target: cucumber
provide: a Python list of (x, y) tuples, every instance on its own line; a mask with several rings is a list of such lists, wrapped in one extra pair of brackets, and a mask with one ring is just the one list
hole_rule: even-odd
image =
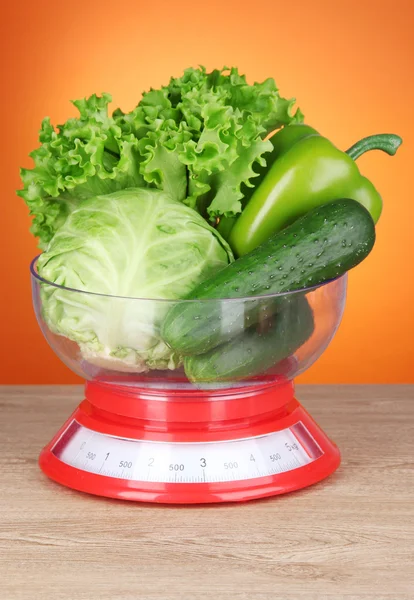
[[(265, 304), (267, 313), (275, 312), (286, 297), (256, 298), (259, 296), (284, 293), (322, 284), (345, 273), (366, 258), (375, 243), (375, 224), (369, 212), (359, 203), (349, 198), (333, 201), (312, 210), (289, 226), (273, 236), (254, 250), (240, 258), (197, 286), (187, 298), (191, 299), (212, 300), (208, 302), (182, 302), (173, 306), (167, 314), (162, 327), (161, 335), (168, 345), (183, 355), (202, 354), (232, 338), (245, 327), (246, 323), (254, 324), (260, 314), (260, 306)], [(224, 301), (227, 297), (241, 300)]]
[(254, 326), (229, 342), (211, 350), (205, 354), (189, 356), (184, 359), (184, 366), (186, 375), (191, 382), (233, 381), (255, 376), (264, 372), (282, 360), (292, 355), (312, 334), (314, 327), (313, 314), (306, 297), (301, 294), (293, 294), (285, 304), (283, 310), (267, 323), (267, 330), (262, 331), (263, 327)]
[(183, 305), (178, 304), (169, 311), (162, 327), (161, 336), (167, 344), (173, 348), (179, 348), (179, 353), (183, 355), (201, 354), (241, 334), (252, 325), (263, 322), (277, 311), (279, 306), (283, 304), (283, 297), (277, 298), (268, 298), (246, 299), (235, 299), (222, 301), (202, 302), (200, 307), (200, 300)]

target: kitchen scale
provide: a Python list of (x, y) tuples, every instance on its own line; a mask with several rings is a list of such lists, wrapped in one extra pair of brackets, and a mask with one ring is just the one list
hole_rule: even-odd
[[(315, 328), (311, 337), (299, 350), (264, 373), (248, 380), (201, 386), (190, 384), (182, 371), (152, 371), (142, 374), (123, 373), (115, 369), (90, 364), (73, 341), (52, 332), (45, 320), (41, 307), (42, 287), (45, 283), (31, 266), (35, 311), (43, 333), (58, 356), (72, 369), (86, 378), (85, 398), (42, 452), (39, 461), (42, 471), (53, 480), (70, 488), (96, 495), (134, 501), (185, 504), (242, 501), (290, 492), (319, 482), (336, 470), (340, 463), (340, 451), (295, 398), (293, 377), (307, 368), (324, 350), (333, 336), (342, 316), (346, 289), (346, 276), (309, 291), (306, 296), (314, 314)], [(76, 290), (66, 290), (66, 293), (83, 293)]]
[(288, 492), (316, 483), (334, 471), (340, 463), (339, 451), (294, 397), (292, 382), (280, 382), (269, 385), (211, 395), (206, 392), (180, 392), (160, 398), (145, 391), (127, 391), (121, 387), (92, 383), (86, 384), (86, 398), (40, 455), (40, 466), (49, 477), (69, 487), (94, 494), (129, 500), (174, 503), (197, 503), (244, 500)]

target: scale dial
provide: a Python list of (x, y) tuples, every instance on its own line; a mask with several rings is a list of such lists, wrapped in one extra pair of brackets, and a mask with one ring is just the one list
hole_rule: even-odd
[(264, 435), (232, 440), (208, 442), (158, 442), (117, 437), (94, 431), (73, 420), (52, 449), (52, 453), (62, 462), (83, 471), (112, 478), (145, 482), (176, 483), (210, 483), (240, 481), (272, 476), (294, 470), (309, 464), (319, 458), (324, 453), (301, 421), (285, 429)]

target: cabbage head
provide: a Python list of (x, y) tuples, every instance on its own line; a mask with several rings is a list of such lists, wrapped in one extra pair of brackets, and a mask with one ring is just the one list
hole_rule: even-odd
[(130, 372), (142, 372), (152, 369), (175, 369), (181, 364), (181, 358), (163, 342), (160, 336), (161, 321), (173, 303), (165, 301), (183, 298), (199, 283), (227, 265), (233, 258), (230, 247), (197, 212), (159, 190), (144, 188), (131, 188), (106, 195), (97, 196), (80, 202), (57, 231), (38, 261), (38, 273), (44, 279), (61, 287), (56, 287), (46, 283), (41, 283), (41, 295), (43, 318), (53, 333), (64, 336), (78, 343), (84, 360), (99, 367)]

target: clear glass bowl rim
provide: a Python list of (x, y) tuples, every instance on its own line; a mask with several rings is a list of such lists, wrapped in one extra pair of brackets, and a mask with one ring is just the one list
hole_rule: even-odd
[(347, 273), (344, 274), (320, 284), (298, 289), (293, 291), (242, 297), (236, 297), (181, 299), (151, 298), (145, 298), (126, 296), (119, 296), (115, 295), (76, 289), (60, 285), (50, 281), (40, 276), (36, 269), (37, 262), (41, 254), (39, 254), (30, 262), (30, 270), (31, 274), (37, 281), (68, 292), (77, 293), (123, 300), (130, 300), (173, 304), (203, 302), (201, 303), (219, 302), (224, 301), (229, 302), (252, 301), (260, 299), (268, 299), (285, 296), (291, 296), (295, 294), (305, 294), (326, 286), (334, 282), (347, 277)]

